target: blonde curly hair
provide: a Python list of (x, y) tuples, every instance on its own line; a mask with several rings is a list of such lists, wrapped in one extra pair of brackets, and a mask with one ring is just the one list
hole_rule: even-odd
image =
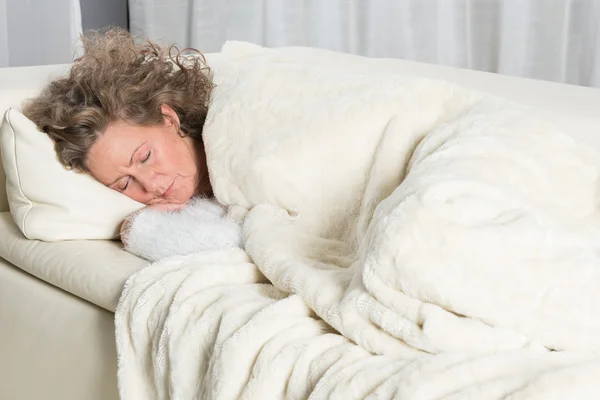
[[(128, 32), (120, 28), (111, 28), (104, 31), (90, 31), (82, 35), (83, 55), (75, 60), (67, 76), (51, 82), (38, 97), (25, 101), (23, 113), (54, 141), (58, 159), (65, 167), (87, 173), (86, 161), (89, 150), (108, 125), (115, 121), (125, 121), (133, 124), (149, 126), (163, 123), (164, 118), (160, 105), (167, 104), (178, 114), (181, 133), (201, 140), (202, 131), (207, 112), (210, 93), (213, 86), (208, 77), (209, 70), (203, 55), (195, 49), (180, 49), (175, 46), (162, 47), (150, 41), (140, 43)], [(196, 53), (184, 55), (186, 50)]]

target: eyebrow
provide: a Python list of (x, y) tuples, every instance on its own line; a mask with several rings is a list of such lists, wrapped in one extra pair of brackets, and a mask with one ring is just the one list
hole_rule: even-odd
[[(129, 163), (129, 167), (131, 166), (133, 162), (133, 158), (136, 153), (143, 145), (147, 143), (147, 141), (146, 141), (142, 143), (132, 152), (131, 157)], [(112, 186), (124, 177), (122, 176), (119, 177), (107, 186)]]

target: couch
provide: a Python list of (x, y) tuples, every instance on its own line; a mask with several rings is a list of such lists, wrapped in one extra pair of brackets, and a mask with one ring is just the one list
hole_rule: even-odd
[[(125, 279), (146, 265), (145, 261), (123, 251), (118, 241), (68, 241), (51, 243), (25, 239), (13, 221), (6, 196), (4, 173), (0, 169), (0, 399), (117, 399), (116, 356), (113, 317)], [(391, 60), (378, 65), (387, 71), (393, 70), (403, 74), (447, 80), (505, 97), (536, 108), (578, 137), (600, 148), (600, 90), (586, 88), (398, 60)], [(0, 69), (0, 113), (11, 107), (18, 107), (25, 98), (33, 96), (48, 80), (65, 72), (69, 65), (44, 66)], [(207, 56), (209, 65), (218, 58), (218, 53)]]

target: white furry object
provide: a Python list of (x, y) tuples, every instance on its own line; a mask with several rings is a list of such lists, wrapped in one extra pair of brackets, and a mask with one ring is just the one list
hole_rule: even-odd
[(215, 199), (236, 211), (243, 220), (244, 250), (206, 252), (163, 260), (129, 278), (115, 316), (121, 399), (507, 399), (600, 399), (600, 190), (600, 153), (576, 141), (527, 109), (497, 98), (446, 83), (385, 74), (348, 73), (343, 65), (334, 70), (288, 59), (285, 49), (269, 50), (239, 43), (223, 48), (228, 61), (216, 71), (203, 138)]
[(225, 208), (212, 199), (194, 198), (185, 208), (172, 212), (167, 212), (146, 208), (132, 216), (132, 220), (123, 240), (125, 244), (125, 250), (150, 261), (157, 261), (161, 259), (177, 255), (186, 255), (204, 251), (208, 251), (241, 247), (241, 229), (239, 224), (227, 217)]

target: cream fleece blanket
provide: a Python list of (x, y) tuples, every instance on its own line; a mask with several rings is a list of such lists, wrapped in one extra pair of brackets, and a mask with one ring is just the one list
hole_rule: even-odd
[(391, 398), (426, 399), (449, 398), (588, 398), (600, 395), (600, 281), (600, 217), (597, 192), (600, 175), (600, 154), (570, 138), (530, 111), (502, 100), (442, 82), (408, 79), (398, 75), (368, 76), (288, 61), (284, 52), (233, 42), (222, 50), (229, 60), (215, 69), (215, 88), (204, 135), (211, 180), (217, 199), (243, 222), (245, 250), (209, 252), (161, 261), (133, 276), (127, 283), (116, 316), (120, 392), (125, 399), (174, 398)]

